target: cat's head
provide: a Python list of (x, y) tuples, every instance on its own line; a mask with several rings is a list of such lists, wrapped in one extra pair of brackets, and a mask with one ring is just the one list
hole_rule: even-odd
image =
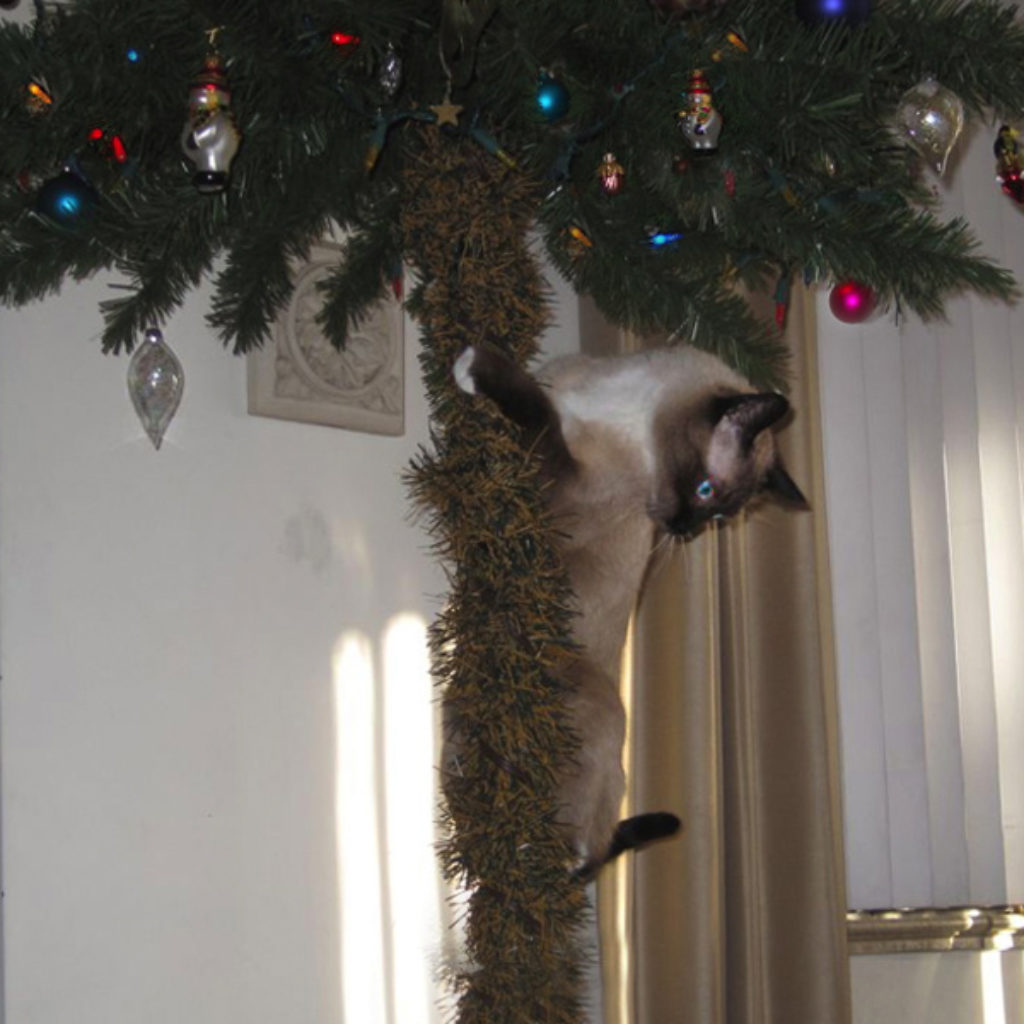
[(781, 463), (771, 428), (787, 414), (790, 403), (779, 393), (716, 393), (693, 405), (664, 402), (656, 414), (653, 427), (656, 457), (654, 491), (647, 511), (658, 526), (670, 534), (687, 537), (701, 529), (708, 521), (734, 516), (747, 502), (760, 495), (773, 495), (788, 504), (806, 507), (806, 500)]

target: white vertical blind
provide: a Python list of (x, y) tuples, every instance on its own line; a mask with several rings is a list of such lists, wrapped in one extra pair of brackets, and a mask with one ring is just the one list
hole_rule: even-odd
[[(1024, 900), (1024, 348), (1020, 309), (967, 296), (950, 303), (945, 322), (923, 324), (910, 317), (897, 326), (890, 316), (855, 328), (832, 318), (824, 291), (819, 298), (820, 363), (839, 681), (850, 902), (855, 906), (993, 903)], [(998, 124), (977, 129), (940, 185), (946, 216), (965, 215), (981, 239), (984, 250), (1024, 279), (1024, 210), (999, 193), (992, 146)]]

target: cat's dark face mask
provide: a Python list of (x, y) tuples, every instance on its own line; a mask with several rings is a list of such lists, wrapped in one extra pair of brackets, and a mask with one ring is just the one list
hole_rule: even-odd
[(789, 403), (780, 394), (739, 394), (715, 396), (704, 409), (686, 416), (670, 410), (656, 418), (655, 429), (660, 435), (660, 450), (664, 453), (655, 487), (655, 498), (647, 510), (657, 525), (670, 535), (689, 539), (710, 523), (734, 517), (749, 501), (760, 495), (774, 496), (787, 504), (806, 507), (806, 500), (781, 463), (771, 429), (789, 411)]

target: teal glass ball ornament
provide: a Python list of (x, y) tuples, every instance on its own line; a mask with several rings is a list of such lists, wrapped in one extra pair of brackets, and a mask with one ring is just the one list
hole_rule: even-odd
[(98, 201), (98, 197), (91, 185), (78, 175), (69, 170), (64, 170), (60, 174), (44, 183), (36, 198), (35, 207), (37, 212), (54, 222), (66, 227), (74, 227), (86, 220), (93, 211)]
[(536, 93), (536, 101), (537, 107), (542, 117), (549, 122), (554, 122), (559, 120), (567, 114), (570, 106), (570, 94), (565, 84), (545, 72), (539, 77)]

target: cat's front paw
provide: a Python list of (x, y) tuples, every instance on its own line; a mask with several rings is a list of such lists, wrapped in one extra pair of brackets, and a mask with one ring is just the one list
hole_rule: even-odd
[(469, 394), (477, 394), (477, 386), (472, 374), (472, 367), (477, 353), (473, 346), (469, 346), (459, 355), (453, 366), (453, 376), (458, 387), (463, 391)]

